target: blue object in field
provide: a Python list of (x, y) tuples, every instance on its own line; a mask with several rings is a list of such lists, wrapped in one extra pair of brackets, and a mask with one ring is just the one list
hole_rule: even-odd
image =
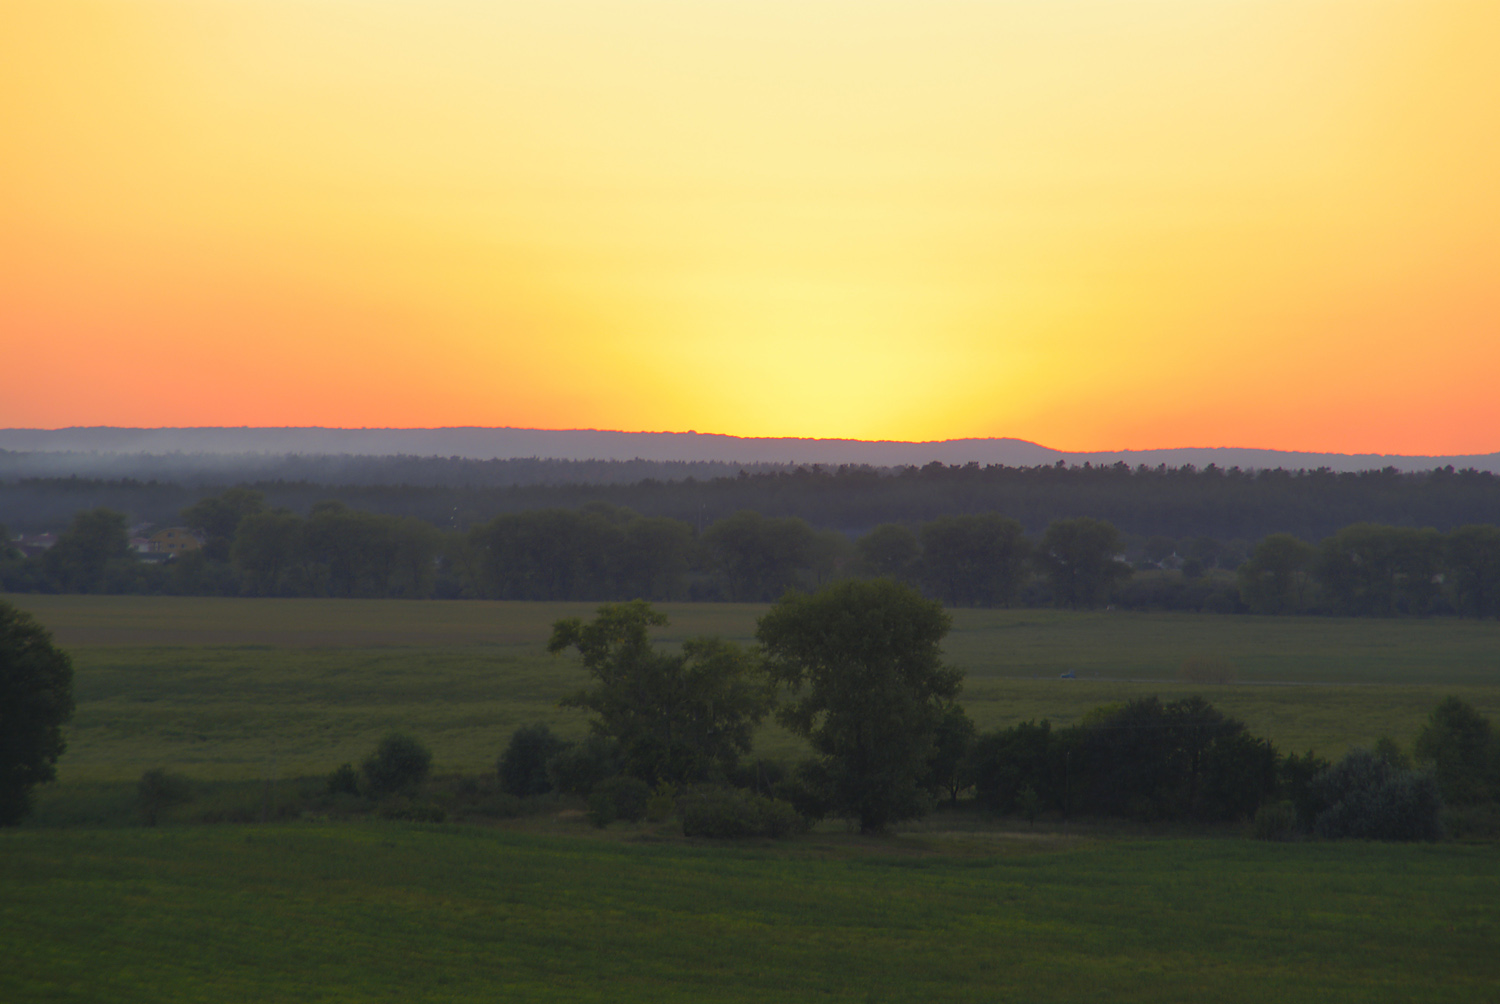
[(1068, 671), (1061, 673), (1059, 679), (1073, 679), (1077, 677), (1074, 671)]

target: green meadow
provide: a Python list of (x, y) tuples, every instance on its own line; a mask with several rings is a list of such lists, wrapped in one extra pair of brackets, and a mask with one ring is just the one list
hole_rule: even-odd
[[(1500, 982), (1500, 859), (1493, 844), (1260, 843), (1226, 831), (1042, 821), (1036, 828), (945, 811), (882, 838), (859, 838), (832, 825), (783, 844), (686, 841), (670, 822), (593, 828), (565, 799), (535, 817), (483, 825), (305, 819), (291, 824), (182, 825), (221, 806), (252, 808), (314, 789), (337, 763), (360, 760), (388, 730), (404, 729), (431, 745), (439, 773), (488, 773), (514, 726), (539, 721), (580, 736), (586, 720), (555, 702), (584, 679), (575, 662), (543, 652), (552, 620), (592, 614), (592, 604), (24, 596), (7, 599), (36, 615), (75, 658), (77, 709), (57, 783), (43, 787), (34, 819), (0, 835), (0, 1001), (855, 1001), (1491, 1001)], [(1455, 692), (1500, 719), (1500, 625), (1457, 621), (1358, 621), (1030, 611), (957, 611), (947, 655), (968, 672), (964, 701), (982, 729), (1042, 717), (1066, 724), (1096, 705), (1149, 694), (1201, 693), (1286, 749), (1315, 748), (1327, 756), (1385, 734), (1407, 744), (1440, 697)], [(155, 830), (134, 825), (133, 781), (158, 766), (197, 781), (198, 799)], [(749, 641), (762, 606), (668, 605), (664, 645), (701, 633)], [(776, 758), (803, 755), (798, 741), (768, 724), (758, 750)]]
[[(585, 681), (575, 662), (543, 651), (553, 620), (593, 614), (594, 604), (59, 596), (9, 597), (9, 601), (35, 614), (75, 658), (77, 707), (57, 785), (42, 791), (43, 807), (71, 786), (128, 781), (157, 766), (204, 780), (261, 780), (322, 774), (365, 755), (386, 731), (409, 730), (433, 747), (439, 772), (490, 771), (511, 729), (542, 721), (568, 736), (585, 732), (585, 716), (556, 707), (559, 696)], [(982, 729), (1043, 717), (1067, 725), (1092, 707), (1137, 696), (1201, 693), (1285, 750), (1315, 749), (1328, 756), (1385, 735), (1409, 745), (1433, 704), (1449, 693), (1464, 697), (1486, 714), (1500, 718), (1500, 623), (1452, 620), (1379, 620), (1095, 612), (958, 610), (946, 647), (950, 660), (967, 671), (963, 701)], [(665, 603), (672, 623), (659, 635), (666, 645), (696, 634), (716, 634), (748, 642), (764, 606)], [(801, 756), (801, 744), (772, 724), (759, 737), (759, 751), (774, 758)], [(1195, 667), (1213, 682), (1193, 682)]]
[(973, 1002), (977, 1001), (1264, 1002), (1492, 1001), (1500, 979), (1500, 858), (1491, 847), (1257, 843), (1238, 839), (1050, 843), (1013, 840), (978, 853), (936, 854), (900, 837), (873, 848), (852, 837), (773, 847), (698, 846), (650, 839), (521, 834), (494, 828), (308, 824), (0, 833), (1, 1000), (34, 1002), (319, 1001)]

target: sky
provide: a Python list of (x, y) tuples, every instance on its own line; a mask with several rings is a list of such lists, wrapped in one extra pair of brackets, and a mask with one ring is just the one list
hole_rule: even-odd
[(1500, 3), (1435, 0), (114, 0), (0, 0), (0, 427), (137, 426), (536, 427), (911, 440), (1014, 436), (1068, 451), (1220, 446), (1339, 452), (1443, 454), (1500, 452)]

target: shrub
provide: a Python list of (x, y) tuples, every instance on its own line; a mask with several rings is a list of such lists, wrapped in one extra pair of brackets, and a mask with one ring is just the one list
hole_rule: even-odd
[(646, 783), (632, 776), (624, 775), (607, 779), (596, 786), (590, 801), (592, 807), (594, 797), (602, 795), (613, 803), (615, 817), (630, 822), (638, 822), (646, 816), (648, 803), (651, 797), (651, 789)]
[(790, 775), (785, 777), (773, 787), (773, 797), (791, 805), (802, 819), (809, 822), (816, 822), (826, 817), (830, 811), (831, 799), (829, 793), (830, 783), (826, 766), (818, 759), (801, 762)]
[(415, 738), (394, 732), (383, 739), (375, 752), (363, 762), (361, 766), (370, 791), (378, 795), (389, 794), (415, 788), (425, 781), (431, 769), (431, 752)]
[(782, 838), (805, 830), (804, 820), (790, 804), (779, 799), (771, 799), (741, 790), (715, 787), (700, 787), (688, 792), (678, 804), (685, 835), (716, 838), (735, 838), (758, 837)]
[(1339, 762), (1313, 779), (1311, 794), (1324, 807), (1315, 818), (1314, 831), (1319, 837), (1409, 841), (1439, 839), (1441, 832), (1442, 801), (1434, 774), (1424, 771), (1399, 770), (1367, 749), (1353, 749)]
[(602, 790), (594, 791), (589, 797), (587, 817), (596, 828), (605, 828), (617, 818), (617, 809), (613, 799), (609, 794)]
[(549, 780), (555, 789), (566, 794), (586, 796), (604, 779), (618, 774), (620, 769), (617, 745), (610, 740), (597, 736), (592, 736), (582, 743), (565, 745), (547, 761), (546, 769)]
[(1444, 811), (1442, 819), (1445, 834), (1455, 839), (1476, 839), (1490, 841), (1500, 838), (1500, 804), (1491, 802), (1478, 805), (1460, 806), (1450, 806)]
[(1299, 824), (1304, 831), (1310, 830), (1313, 822), (1323, 807), (1312, 793), (1312, 780), (1332, 765), (1328, 761), (1316, 755), (1311, 749), (1304, 754), (1290, 754), (1277, 761), (1277, 791), (1280, 798), (1291, 801), (1294, 807)]
[(553, 790), (554, 785), (548, 775), (547, 766), (549, 760), (563, 750), (568, 745), (555, 736), (547, 726), (543, 724), (519, 728), (513, 734), (506, 749), (499, 759), (497, 769), (501, 789), (511, 795), (522, 797), (544, 794)]
[(676, 787), (666, 782), (661, 782), (652, 793), (646, 804), (646, 819), (653, 822), (661, 822), (670, 818), (676, 810)]
[(1274, 841), (1290, 841), (1298, 835), (1297, 815), (1295, 807), (1291, 801), (1284, 800), (1276, 802), (1267, 802), (1256, 812), (1253, 823), (1253, 835), (1255, 839)]
[(191, 786), (187, 779), (179, 775), (169, 773), (161, 769), (151, 769), (143, 773), (137, 785), (137, 803), (143, 823), (147, 826), (156, 826), (163, 811), (191, 801), (192, 795)]
[(351, 763), (344, 763), (329, 776), (327, 784), (327, 792), (331, 795), (359, 795), (359, 778), (358, 773)]

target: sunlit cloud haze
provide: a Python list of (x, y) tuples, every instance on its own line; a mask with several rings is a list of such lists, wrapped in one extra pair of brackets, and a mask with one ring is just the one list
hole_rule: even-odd
[(920, 439), (1015, 435), (1065, 450), (1237, 445), (1347, 452), (1462, 453), (1500, 451), (1500, 4), (1377, 0), (848, 0), (225, 0), (106, 2), (0, 0), (0, 425), (473, 425), (711, 431), (743, 435)]

